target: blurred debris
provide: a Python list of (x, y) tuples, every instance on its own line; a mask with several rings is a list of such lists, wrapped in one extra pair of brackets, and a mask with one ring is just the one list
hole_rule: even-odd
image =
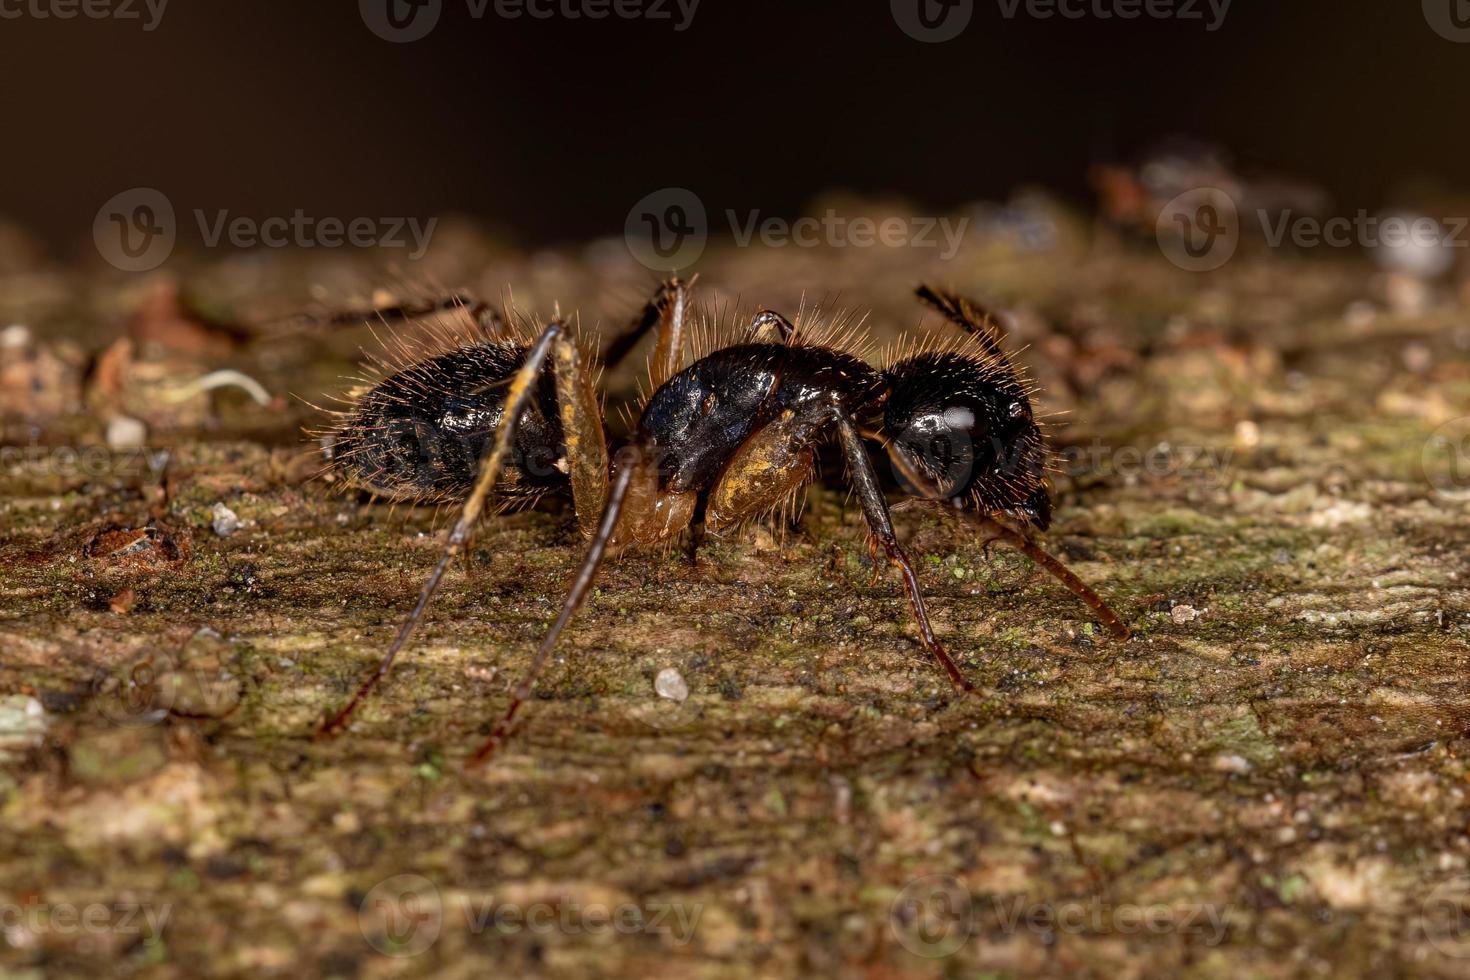
[(147, 427), (142, 421), (127, 416), (115, 415), (108, 420), (106, 432), (106, 441), (109, 448), (120, 450), (142, 448), (147, 444)]
[(240, 530), (242, 523), (237, 514), (223, 503), (215, 503), (211, 512), (212, 528), (216, 535), (223, 538), (232, 536)]
[(177, 279), (169, 275), (159, 275), (152, 282), (141, 303), (125, 322), (126, 335), (145, 349), (199, 355), (224, 355), (251, 338), (251, 333), (243, 325), (217, 319), (205, 314), (187, 300)]
[(14, 324), (0, 330), (0, 415), (36, 422), (50, 420), (79, 411), (81, 404), (81, 353), (73, 344), (39, 344), (28, 325)]
[(686, 701), (690, 694), (688, 686), (682, 675), (676, 668), (668, 667), (660, 670), (655, 679), (655, 690), (660, 697), (678, 702)]
[(279, 406), (279, 401), (273, 398), (259, 382), (237, 370), (225, 369), (212, 372), (167, 393), (168, 399), (173, 402), (183, 402), (202, 394), (226, 387), (236, 387), (243, 391), (259, 405), (264, 407)]
[(130, 570), (154, 570), (172, 566), (188, 558), (192, 551), (192, 545), (187, 532), (175, 532), (159, 522), (151, 521), (143, 527), (128, 527), (112, 524), (95, 533), (88, 541), (83, 550), (83, 557), (101, 562), (115, 568)]
[(15, 761), (16, 757), (27, 750), (40, 745), (48, 726), (48, 717), (40, 701), (28, 695), (18, 694), (0, 697), (0, 764)]
[(1261, 227), (1261, 218), (1268, 224), (1283, 214), (1309, 218), (1325, 215), (1333, 203), (1326, 191), (1311, 183), (1274, 174), (1239, 170), (1224, 147), (1176, 136), (1161, 142), (1130, 164), (1095, 164), (1088, 176), (1098, 196), (1102, 216), (1119, 227), (1133, 230), (1144, 235), (1153, 235), (1159, 215), (1170, 201), (1189, 192), (1211, 189), (1226, 194), (1241, 219), (1242, 230)]

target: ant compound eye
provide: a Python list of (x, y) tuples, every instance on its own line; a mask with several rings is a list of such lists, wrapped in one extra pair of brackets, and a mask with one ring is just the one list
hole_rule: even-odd
[(944, 410), (915, 415), (896, 435), (893, 442), (896, 476), (909, 493), (937, 499), (946, 499), (960, 493), (970, 482), (975, 470), (975, 451), (972, 434), (975, 418), (970, 409), (956, 406)]

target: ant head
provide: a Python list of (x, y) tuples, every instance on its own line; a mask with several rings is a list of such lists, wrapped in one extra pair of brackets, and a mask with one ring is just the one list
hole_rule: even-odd
[(931, 352), (904, 359), (886, 372), (890, 392), (884, 407), (884, 426), (900, 481), (910, 494), (938, 499), (968, 498), (984, 510), (1008, 512), (1043, 530), (1049, 526), (1052, 509), (1042, 477), (1048, 454), (1025, 388), (1011, 373), (982, 358), (958, 352)]

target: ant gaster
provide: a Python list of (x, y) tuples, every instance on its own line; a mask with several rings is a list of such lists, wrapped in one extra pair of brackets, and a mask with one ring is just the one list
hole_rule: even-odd
[[(907, 353), (882, 370), (822, 339), (805, 337), (788, 319), (768, 310), (755, 315), (739, 341), (683, 365), (685, 337), (691, 319), (689, 285), (675, 279), (663, 284), (632, 328), (608, 350), (613, 364), (656, 327), (657, 344), (649, 366), (653, 388), (631, 437), (612, 455), (592, 378), (565, 320), (557, 316), (531, 342), (506, 336), (505, 320), (483, 304), (471, 311), (489, 338), (403, 367), (377, 383), (348, 410), (335, 432), (334, 466), (349, 482), (392, 498), (465, 501), (437, 563), (377, 669), (320, 732), (334, 734), (383, 678), (421, 620), (449, 565), (461, 554), (492, 495), (515, 498), (568, 490), (588, 547), (568, 594), (498, 724), (471, 761), (484, 761), (504, 742), (563, 630), (586, 596), (608, 549), (669, 543), (700, 520), (712, 532), (771, 513), (813, 477), (819, 446), (835, 438), (868, 525), (871, 543), (899, 571), (923, 645), (960, 692), (975, 691), (933, 632), (917, 576), (893, 529), (887, 500), (864, 439), (881, 443), (909, 495), (945, 502), (1036, 561), (1086, 603), (1114, 636), (1126, 640), (1130, 630), (1101, 598), (1030, 537), (1051, 524), (1051, 503), (1043, 480), (1048, 451), (1032, 410), (1027, 385), (1013, 368), (989, 315), (965, 298), (925, 286), (916, 295), (964, 333), (954, 340)], [(528, 466), (536, 458), (555, 465)]]

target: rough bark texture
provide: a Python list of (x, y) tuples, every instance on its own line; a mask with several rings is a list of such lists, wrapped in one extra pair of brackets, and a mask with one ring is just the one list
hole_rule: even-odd
[[(310, 732), (372, 668), (438, 552), (445, 520), (427, 511), (362, 505), (318, 480), (300, 429), (314, 413), (295, 399), (262, 408), (232, 390), (171, 402), (168, 387), (226, 365), (315, 403), (339, 387), (367, 331), (298, 326), (257, 344), (187, 349), (159, 311), (130, 327), (139, 344), (125, 371), (89, 386), (89, 409), (7, 429), (0, 545), (0, 963), (13, 974), (266, 975), (914, 975), (1282, 976), (1470, 970), (1466, 780), (1470, 542), (1463, 443), (1470, 408), (1469, 317), (1448, 301), (1413, 316), (1386, 309), (1367, 265), (1243, 254), (1210, 276), (1180, 272), (1142, 244), (1077, 245), (1066, 235), (1053, 251), (1027, 255), (980, 243), (946, 264), (917, 249), (711, 249), (701, 267), (704, 297), (788, 309), (825, 295), (864, 311), (883, 340), (920, 325), (911, 287), (929, 277), (1013, 312), (1011, 335), (1055, 419), (1057, 523), (1045, 540), (1137, 627), (1130, 643), (1106, 641), (1079, 603), (1023, 560), (922, 506), (897, 510), (899, 532), (918, 561), (938, 633), (982, 694), (960, 697), (924, 654), (894, 576), (872, 570), (861, 519), (834, 469), (794, 529), (752, 529), (687, 554), (627, 554), (608, 564), (510, 745), (484, 770), (461, 771), (553, 614), (582, 548), (569, 511), (552, 505), (487, 521), (392, 677), (345, 738), (313, 743)], [(602, 248), (525, 260), (452, 228), (414, 277), (514, 296), (523, 309), (579, 309), (587, 335), (629, 314), (653, 278)], [(0, 290), (0, 315), (29, 326), (58, 360), (108, 345), (140, 298), (138, 284), (37, 268)], [(202, 263), (188, 286), (212, 315), (253, 319), (302, 304), (312, 283), (332, 303), (366, 299), (370, 267), (282, 254), (253, 269)], [(111, 410), (150, 421), (149, 447), (169, 447), (165, 497), (152, 456), (91, 452)], [(673, 667), (688, 686), (683, 703), (657, 695), (654, 677)], [(107, 907), (105, 927), (67, 926), (67, 907)], [(606, 378), (612, 404), (633, 391), (632, 370)], [(228, 538), (212, 530), (220, 503), (243, 524)]]

